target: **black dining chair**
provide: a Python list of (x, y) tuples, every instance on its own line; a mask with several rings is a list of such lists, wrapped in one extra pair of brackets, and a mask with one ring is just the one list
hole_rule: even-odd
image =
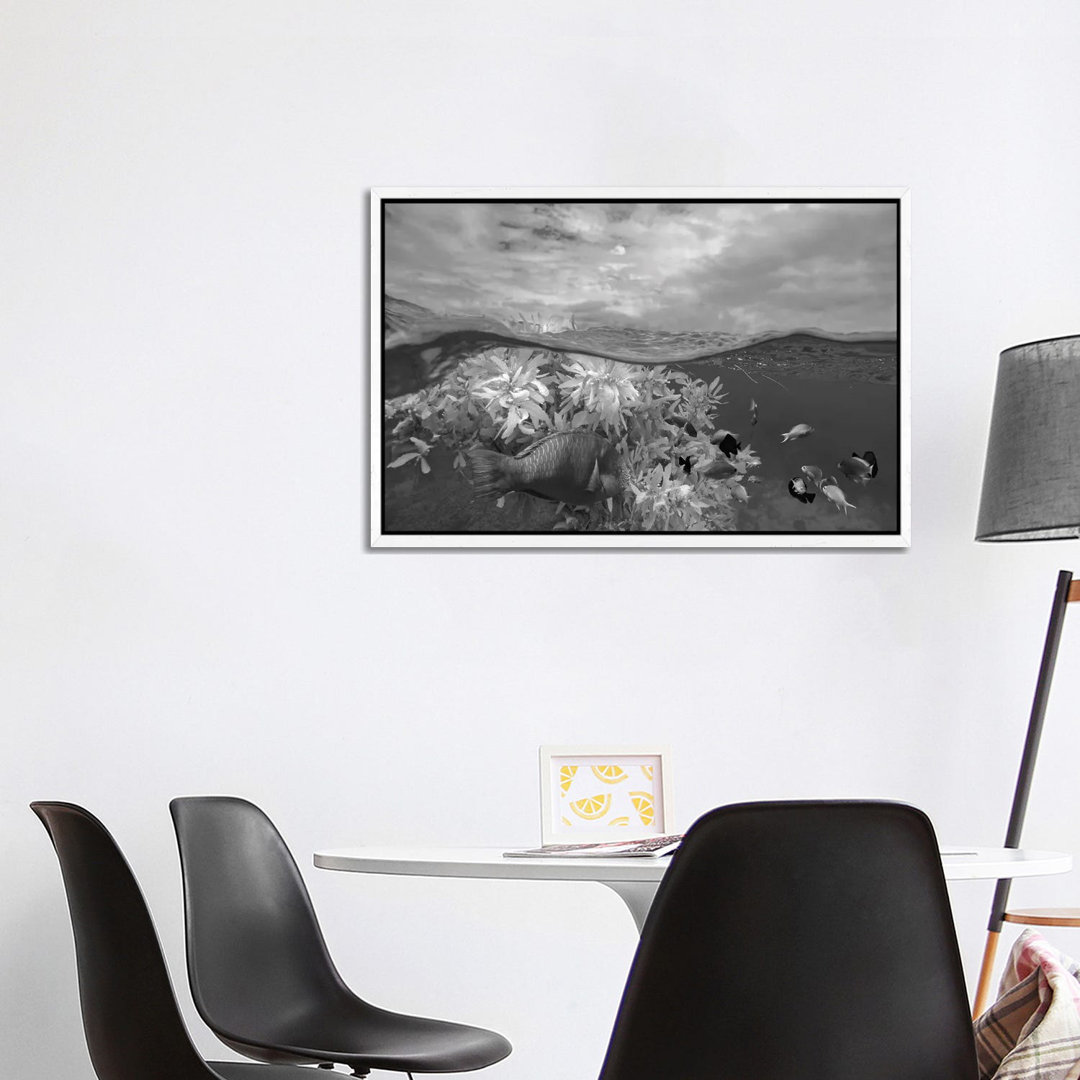
[(270, 819), (253, 803), (234, 797), (175, 798), (170, 804), (180, 852), (184, 887), (188, 972), (193, 999), (200, 1016), (226, 1045), (259, 1061), (343, 1064), (362, 1076), (372, 1069), (417, 1073), (472, 1071), (494, 1064), (509, 1055), (512, 1045), (498, 1033), (477, 1027), (389, 1011), (367, 1003), (348, 988), (331, 960), (305, 885), (290, 851)]
[(647, 919), (613, 1029), (600, 1080), (936, 1080), (976, 1080), (978, 1071), (964, 978), (938, 846), (929, 818), (913, 807), (887, 801), (749, 803), (718, 808), (701, 817), (688, 832), (660, 886)]
[[(152, 919), (131, 869), (107, 829), (88, 811), (71, 803), (35, 802), (30, 805), (47, 829), (60, 863), (74, 934), (79, 987), (84, 1029), (91, 1060), (99, 1080), (310, 1080), (311, 1071), (289, 1066), (228, 1062), (205, 1062), (194, 1046), (181, 1017)], [(44, 1070), (36, 1065), (23, 1071), (24, 1076)]]

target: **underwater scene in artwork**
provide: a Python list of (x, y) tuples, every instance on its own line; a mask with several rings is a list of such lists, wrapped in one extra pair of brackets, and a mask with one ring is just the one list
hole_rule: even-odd
[(811, 329), (739, 337), (731, 332), (602, 326), (578, 330), (569, 319), (444, 315), (388, 295), (384, 298), (382, 524), (386, 533), (596, 532), (893, 533), (899, 529), (900, 466), (898, 348), (895, 334), (833, 334)]

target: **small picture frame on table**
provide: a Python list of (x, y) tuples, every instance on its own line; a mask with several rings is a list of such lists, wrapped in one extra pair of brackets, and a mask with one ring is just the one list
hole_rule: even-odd
[(541, 746), (540, 751), (541, 835), (542, 844), (616, 841), (668, 835), (674, 832), (670, 790), (670, 751), (667, 747)]

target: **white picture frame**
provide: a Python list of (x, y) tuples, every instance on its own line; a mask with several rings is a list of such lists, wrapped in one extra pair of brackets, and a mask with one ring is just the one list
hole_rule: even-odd
[(541, 844), (634, 840), (672, 834), (675, 830), (672, 808), (670, 770), (671, 750), (664, 746), (545, 746), (539, 747)]
[[(910, 191), (902, 187), (772, 188), (383, 188), (371, 190), (370, 404), (370, 545), (374, 548), (585, 548), (598, 549), (687, 548), (905, 548), (910, 546)], [(737, 520), (731, 531), (631, 524), (626, 531), (594, 531), (578, 512), (565, 511), (555, 527), (542, 516), (549, 510), (534, 494), (511, 491), (496, 515), (481, 496), (482, 511), (468, 507), (479, 489), (465, 462), (469, 447), (444, 445), (437, 433), (433, 439), (411, 412), (392, 412), (407, 390), (435, 385), (420, 369), (438, 365), (454, 351), (455, 326), (437, 341), (413, 341), (412, 332), (395, 328), (400, 312), (387, 306), (395, 288), (407, 312), (421, 312), (421, 321), (441, 305), (443, 315), (458, 309), (418, 292), (413, 304), (396, 282), (424, 278), (415, 267), (398, 267), (387, 214), (407, 211), (410, 204), (542, 204), (555, 206), (606, 202), (629, 204), (761, 203), (790, 204), (886, 204), (895, 211), (891, 268), (885, 272), (894, 297), (890, 324), (877, 335), (827, 326), (837, 308), (829, 307), (800, 326), (787, 322), (739, 340), (751, 351), (777, 344), (788, 360), (801, 349), (813, 357), (823, 341), (822, 365), (842, 363), (829, 355), (828, 341), (839, 342), (853, 353), (869, 348), (864, 366), (879, 363), (888, 368), (889, 398), (869, 427), (887, 426), (888, 434), (867, 434), (870, 412), (860, 398), (834, 397), (827, 408), (840, 413), (822, 420), (801, 404), (790, 417), (762, 405), (761, 427), (748, 428), (741, 397), (748, 393), (755, 424), (754, 400), (789, 388), (786, 375), (769, 383), (740, 356), (715, 368), (739, 413), (722, 418), (760, 459), (750, 487), (729, 480)], [(465, 324), (496, 335), (492, 340), (552, 349), (554, 333), (525, 334), (520, 341), (500, 338), (506, 327), (483, 315), (465, 315)], [(864, 473), (840, 471), (865, 468), (859, 457), (874, 450), (881, 462), (881, 476), (867, 489)], [(790, 248), (782, 248), (776, 268), (803, 275), (805, 268), (783, 263), (796, 258), (797, 229)], [(708, 454), (685, 458), (687, 471), (713, 468)], [(874, 344), (892, 334), (889, 353), (873, 353)], [(801, 344), (804, 334), (820, 335), (819, 344)], [(397, 377), (407, 370), (417, 377), (398, 386)], [(806, 427), (815, 437), (794, 443)], [(865, 369), (860, 386), (876, 381)], [(815, 472), (801, 476), (807, 461)], [(637, 503), (628, 498), (623, 513)]]

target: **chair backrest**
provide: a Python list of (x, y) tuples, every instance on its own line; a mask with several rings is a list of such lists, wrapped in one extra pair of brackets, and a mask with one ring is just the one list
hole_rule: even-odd
[(651, 1080), (665, 1076), (693, 1080), (976, 1080), (977, 1068), (963, 972), (937, 843), (928, 817), (911, 806), (884, 802), (778, 802), (731, 805), (707, 813), (689, 830), (659, 888), (645, 925), (610, 1041), (600, 1080)]
[(184, 888), (188, 971), (193, 1000), (202, 1018), (219, 1035), (242, 1042), (279, 1041), (282, 1019), (327, 1007), (349, 993), (330, 958), (305, 885), (289, 849), (270, 819), (255, 805), (240, 798), (211, 796), (173, 799), (170, 805), (179, 847)]
[(103, 1080), (221, 1080), (203, 1063), (182, 1022), (154, 925), (136, 880), (111, 835), (97, 819), (81, 807), (66, 803), (36, 802), (30, 805), (47, 829), (60, 862), (74, 934), (82, 1015), (89, 1052), (97, 1075)]

